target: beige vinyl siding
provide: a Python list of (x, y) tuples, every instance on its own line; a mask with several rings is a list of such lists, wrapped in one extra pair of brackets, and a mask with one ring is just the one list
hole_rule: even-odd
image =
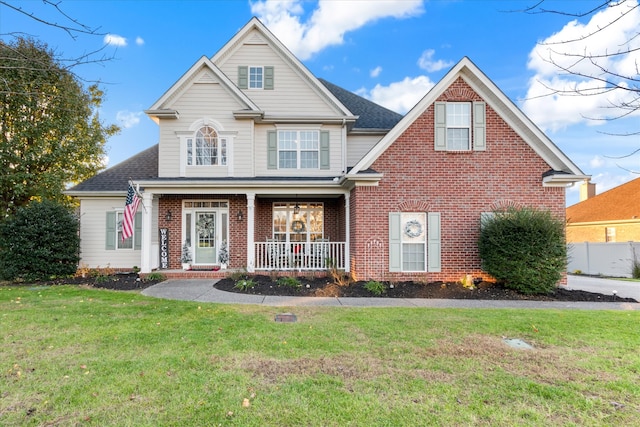
[(243, 91), (268, 115), (291, 115), (295, 116), (308, 115), (326, 116), (339, 114), (337, 110), (325, 102), (317, 92), (313, 90), (310, 83), (292, 68), (290, 63), (283, 60), (268, 44), (244, 44), (227, 57), (223, 58), (225, 63), (217, 64), (232, 81), (237, 84), (239, 66), (274, 66), (274, 90), (247, 89)]
[(347, 137), (347, 167), (353, 166), (365, 156), (382, 137), (382, 135), (356, 135)]
[[(186, 162), (181, 151), (181, 140), (180, 136), (184, 136), (195, 122), (206, 118), (214, 120), (222, 126), (218, 131), (235, 132), (234, 137), (229, 139), (231, 153), (227, 166), (186, 166), (185, 173), (187, 177), (226, 177), (229, 173), (229, 166), (233, 166), (233, 175), (247, 177), (253, 174), (252, 165), (253, 161), (252, 132), (252, 123), (248, 120), (236, 120), (233, 116), (232, 111), (245, 108), (218, 83), (195, 83), (183, 91), (178, 99), (173, 102), (170, 107), (177, 110), (180, 116), (177, 120), (161, 120), (160, 126), (159, 177), (175, 177), (180, 176), (181, 164)], [(193, 81), (198, 81), (197, 76)]]
[[(120, 268), (130, 268), (141, 265), (141, 257), (140, 250), (129, 249), (125, 250), (106, 250), (105, 244), (106, 236), (106, 212), (113, 211), (123, 211), (126, 197), (124, 193), (121, 198), (81, 199), (80, 204), (80, 221), (81, 262), (91, 268), (105, 267)], [(143, 212), (142, 204), (138, 212)]]
[(330, 162), (330, 169), (268, 169), (267, 164), (268, 159), (267, 150), (267, 132), (277, 130), (277, 127), (270, 125), (256, 125), (255, 130), (255, 166), (256, 176), (300, 176), (301, 174), (305, 176), (321, 176), (334, 177), (342, 174), (342, 127), (338, 125), (334, 126), (325, 125), (321, 126), (313, 124), (308, 126), (302, 125), (287, 125), (286, 129), (304, 130), (309, 129), (324, 131), (328, 131), (330, 135), (330, 146), (329, 150)]

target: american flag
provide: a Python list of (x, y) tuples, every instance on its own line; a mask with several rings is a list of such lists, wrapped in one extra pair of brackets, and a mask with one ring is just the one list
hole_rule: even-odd
[(125, 206), (122, 225), (122, 240), (125, 240), (133, 235), (134, 224), (134, 220), (140, 201), (136, 191), (131, 182), (129, 184), (127, 196)]

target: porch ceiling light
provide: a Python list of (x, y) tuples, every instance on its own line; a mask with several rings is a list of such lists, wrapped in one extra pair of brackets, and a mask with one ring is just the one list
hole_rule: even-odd
[(296, 201), (296, 205), (294, 207), (293, 211), (295, 215), (299, 214), (300, 212), (300, 207), (298, 203)]

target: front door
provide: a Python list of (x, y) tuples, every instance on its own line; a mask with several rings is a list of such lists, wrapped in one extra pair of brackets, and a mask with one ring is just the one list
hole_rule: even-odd
[(183, 218), (184, 222), (183, 235), (183, 240), (191, 249), (194, 265), (204, 265), (219, 264), (219, 252), (220, 248), (223, 243), (229, 247), (228, 236), (228, 201), (206, 200), (198, 200), (196, 201), (183, 201)]
[(196, 212), (195, 231), (196, 240), (195, 245), (195, 264), (213, 264), (217, 262), (216, 228), (216, 212)]

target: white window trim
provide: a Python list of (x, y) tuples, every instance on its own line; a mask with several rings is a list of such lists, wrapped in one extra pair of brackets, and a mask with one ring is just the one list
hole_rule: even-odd
[[(285, 234), (285, 243), (291, 243), (290, 235), (295, 234), (291, 230), (294, 206), (297, 204), (306, 206), (306, 208), (301, 208), (301, 212), (304, 210), (311, 211), (310, 205), (320, 205), (317, 209), (322, 210), (322, 229), (321, 233), (313, 232), (310, 231), (309, 216), (307, 216), (307, 224), (305, 224), (305, 229), (304, 233), (306, 237), (304, 242), (311, 243), (311, 234), (321, 234), (321, 238), (325, 238), (325, 228), (326, 220), (325, 216), (326, 212), (324, 202), (300, 201), (302, 202), (273, 202), (272, 207), (272, 217), (271, 221), (272, 229), (272, 238), (276, 238), (276, 235)], [(276, 211), (283, 211), (287, 213), (286, 218), (285, 232), (276, 232), (274, 223)]]
[(130, 247), (120, 247), (123, 243), (121, 238), (122, 232), (122, 222), (124, 219), (124, 210), (120, 209), (116, 209), (115, 212), (116, 229), (115, 238), (116, 239), (115, 246), (115, 251), (133, 251), (135, 248), (135, 215), (134, 218), (134, 224), (132, 236), (124, 241), (130, 241)]
[[(206, 118), (193, 122), (188, 131), (176, 131), (175, 133), (179, 140), (180, 148), (180, 177), (186, 177), (187, 168), (227, 168), (227, 176), (233, 176), (234, 170), (233, 164), (234, 154), (234, 144), (237, 133), (236, 131), (225, 131), (217, 121)], [(226, 142), (226, 165), (187, 165), (188, 159), (188, 146), (187, 142), (189, 138), (195, 141), (196, 132), (203, 126), (210, 126), (217, 132), (219, 141), (225, 138)]]
[[(248, 66), (247, 71), (247, 89), (250, 90), (264, 90), (265, 77), (265, 73), (264, 66)], [(261, 70), (261, 74), (260, 87), (252, 87), (251, 84), (252, 83), (251, 74), (252, 69), (259, 69)]]
[[(277, 161), (278, 170), (320, 170), (320, 158), (321, 132), (319, 128), (294, 128), (278, 126), (276, 129)], [(298, 136), (297, 141), (301, 140), (299, 139), (300, 132), (314, 132), (317, 136), (318, 145), (317, 150), (301, 149), (299, 142), (298, 143), (296, 149), (296, 168), (286, 167), (282, 167), (280, 164), (280, 155), (281, 151), (291, 152), (295, 150), (287, 149), (280, 149), (280, 131), (288, 132), (296, 132)], [(316, 167), (306, 168), (301, 168), (301, 152), (317, 152), (317, 163)]]
[[(472, 122), (473, 124), (473, 103), (469, 101), (451, 101), (446, 103), (445, 111), (447, 124), (445, 129), (446, 141), (446, 150), (453, 152), (465, 152), (472, 151), (473, 147)], [(465, 104), (469, 107), (468, 122), (466, 126), (458, 125), (450, 125), (448, 118), (448, 109), (450, 105), (455, 105), (458, 104)], [(449, 141), (448, 133), (449, 129), (468, 129), (468, 144), (467, 148), (462, 149), (456, 148), (450, 148)]]

